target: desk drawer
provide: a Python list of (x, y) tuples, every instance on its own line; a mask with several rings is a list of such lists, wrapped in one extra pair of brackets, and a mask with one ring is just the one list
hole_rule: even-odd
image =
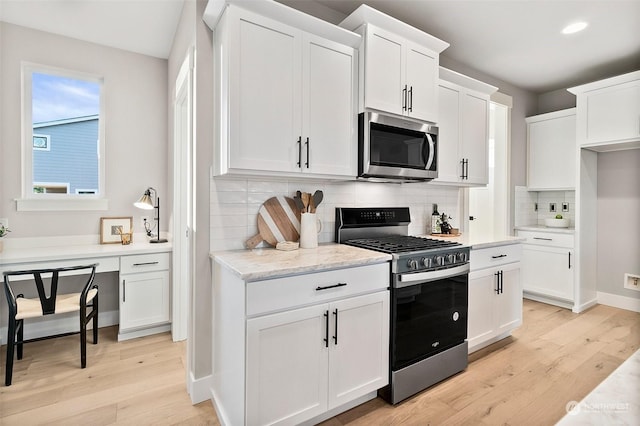
[(389, 263), (376, 264), (314, 273), (247, 283), (247, 315), (252, 316), (280, 310), (291, 309), (302, 306), (314, 304), (388, 288), (389, 286), (390, 268)]
[(472, 249), (470, 255), (470, 265), (471, 271), (475, 271), (481, 269), (520, 261), (522, 256), (522, 245), (519, 243), (480, 249)]
[(137, 273), (154, 271), (169, 270), (169, 253), (152, 253), (154, 254), (137, 255), (121, 256), (120, 261), (120, 273), (123, 274)]

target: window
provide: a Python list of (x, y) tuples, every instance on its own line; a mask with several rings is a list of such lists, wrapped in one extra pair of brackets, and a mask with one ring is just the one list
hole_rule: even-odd
[(96, 210), (107, 209), (104, 197), (104, 145), (103, 82), (102, 78), (77, 72), (31, 64), (23, 64), (23, 131), (24, 137), (22, 153), (23, 157), (23, 198), (18, 201), (18, 210)]
[(33, 149), (36, 150), (44, 150), (49, 151), (50, 149), (50, 136), (48, 135), (39, 135), (34, 133), (33, 136)]

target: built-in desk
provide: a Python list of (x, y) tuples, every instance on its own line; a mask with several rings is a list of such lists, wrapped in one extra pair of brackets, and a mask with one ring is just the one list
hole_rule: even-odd
[[(119, 308), (117, 318), (103, 320), (102, 310), (100, 317), (100, 326), (119, 324), (118, 341), (170, 330), (170, 267), (172, 247), (171, 243), (150, 244), (142, 237), (143, 242), (135, 242), (129, 245), (113, 244), (94, 244), (79, 238), (65, 240), (37, 239), (5, 239), (4, 249), (0, 254), (0, 271), (33, 269), (98, 263), (97, 273), (118, 272), (118, 301)], [(48, 321), (31, 327), (32, 336), (24, 335), (27, 338), (78, 330), (77, 318), (71, 316), (68, 321)], [(1, 330), (1, 343), (6, 339), (6, 324), (7, 308), (6, 301), (2, 300), (0, 304)], [(41, 333), (37, 331), (38, 326), (42, 326)], [(27, 326), (25, 333), (30, 334)], [(52, 322), (55, 330), (51, 330)]]

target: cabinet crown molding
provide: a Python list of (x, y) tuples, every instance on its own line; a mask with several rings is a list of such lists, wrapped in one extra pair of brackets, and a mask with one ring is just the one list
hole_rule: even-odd
[(474, 90), (485, 94), (490, 95), (496, 92), (499, 88), (483, 82), (446, 68), (439, 66), (439, 78), (448, 82), (456, 84), (471, 90)]
[(338, 25), (341, 27), (353, 31), (365, 24), (371, 24), (396, 34), (430, 49), (439, 54), (451, 45), (450, 44), (395, 18), (385, 14), (365, 4), (362, 4)]
[(576, 95), (596, 89), (604, 88), (609, 86), (613, 86), (624, 83), (633, 81), (640, 80), (640, 70), (628, 73), (605, 79), (573, 87), (566, 89), (571, 93)]
[(203, 20), (211, 30), (215, 30), (221, 17), (226, 9), (231, 5), (237, 6), (260, 15), (322, 37), (357, 49), (361, 41), (361, 36), (353, 32), (332, 24), (328, 22), (272, 0), (209, 0), (205, 9), (203, 16)]

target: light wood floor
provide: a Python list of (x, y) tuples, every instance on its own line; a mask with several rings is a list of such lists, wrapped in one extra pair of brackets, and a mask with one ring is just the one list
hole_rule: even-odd
[[(524, 324), (511, 337), (472, 355), (466, 371), (394, 407), (377, 398), (327, 421), (322, 426), (465, 424), (482, 425), (552, 425), (564, 415), (567, 402), (581, 399), (640, 347), (640, 314), (599, 305), (579, 315), (560, 308), (524, 300)], [(192, 407), (184, 385), (184, 343), (172, 343), (168, 333), (116, 343), (116, 327), (100, 329), (100, 343), (96, 346), (88, 344), (88, 367), (79, 369), (79, 339), (77, 335), (25, 345), (25, 359), (15, 362), (13, 386), (0, 386), (0, 425), (63, 424), (101, 425), (118, 424), (145, 425), (219, 425), (211, 405), (208, 401)], [(0, 350), (1, 378), (4, 383), (5, 346)]]

